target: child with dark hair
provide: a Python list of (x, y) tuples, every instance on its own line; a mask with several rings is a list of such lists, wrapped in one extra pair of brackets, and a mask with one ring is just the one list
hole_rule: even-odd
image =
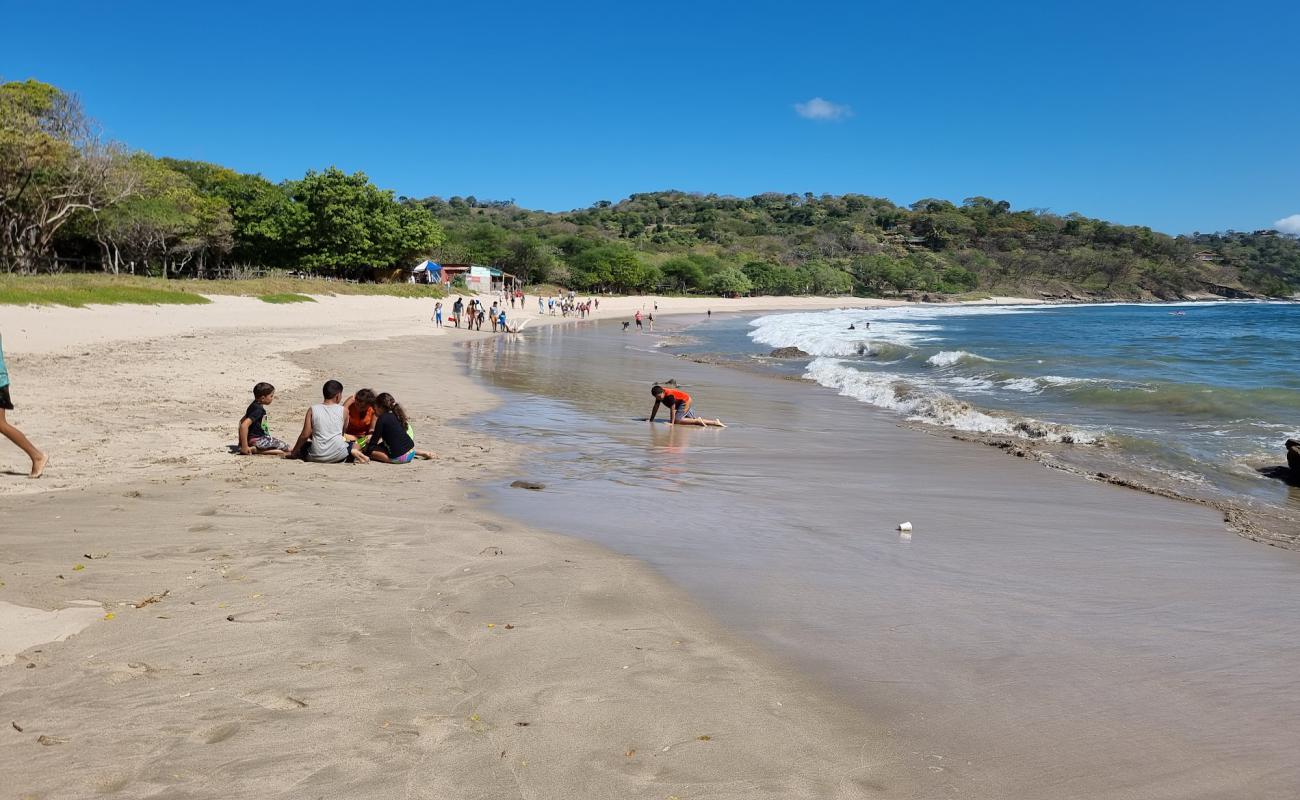
[(238, 453), (244, 455), (286, 455), (289, 450), (289, 444), (270, 435), (265, 407), (273, 403), (276, 388), (268, 382), (260, 382), (253, 387), (254, 401), (247, 409), (240, 421)]
[(6, 413), (15, 409), (10, 394), (10, 380), (4, 360), (2, 339), (0, 341), (0, 434), (18, 446), (31, 459), (31, 469), (28, 477), (33, 479), (40, 478), (48, 460), (48, 456), (34, 446), (28, 438), (16, 427), (7, 421)]
[(655, 399), (648, 421), (653, 422), (661, 405), (667, 408), (670, 425), (682, 424), (706, 427), (714, 426), (719, 427), (727, 427), (718, 419), (705, 419), (697, 417), (692, 406), (692, 397), (684, 391), (674, 386), (667, 388), (655, 383), (650, 392)]
[(337, 463), (348, 461), (364, 463), (369, 460), (344, 433), (346, 413), (342, 404), (343, 385), (338, 380), (329, 380), (322, 387), (323, 402), (313, 406), (307, 411), (301, 433), (288, 457), (300, 457), (308, 461), (320, 463)]
[(372, 389), (362, 388), (342, 402), (346, 412), (345, 437), (357, 443), (358, 447), (364, 451), (366, 447), (368, 438), (373, 430), (377, 416), (375, 402), (376, 394)]
[(402, 407), (391, 394), (385, 392), (378, 395), (375, 401), (379, 414), (372, 434), (366, 447), (365, 453), (369, 458), (382, 463), (402, 464), (411, 462), (416, 458), (429, 459), (433, 457), (432, 453), (416, 449), (408, 416)]

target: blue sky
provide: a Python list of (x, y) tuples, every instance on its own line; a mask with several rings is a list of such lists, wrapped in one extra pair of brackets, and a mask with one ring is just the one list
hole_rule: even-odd
[(934, 2), (454, 3), (272, 3), (42, 2), (0, 0), (0, 75), (9, 80), (36, 77), (77, 93), (111, 137), (155, 154), (209, 160), (278, 180), (330, 165), (366, 172), (380, 185), (410, 196), (469, 194), (557, 211), (667, 187), (745, 196), (763, 191), (860, 192), (908, 203), (931, 196), (957, 200), (978, 194), (1009, 200), (1015, 207), (1073, 211), (1171, 232), (1261, 228), (1300, 212), (1300, 2)]

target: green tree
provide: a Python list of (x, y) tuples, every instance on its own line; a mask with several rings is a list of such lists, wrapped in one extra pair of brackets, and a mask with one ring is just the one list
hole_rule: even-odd
[(708, 288), (710, 292), (724, 296), (749, 294), (753, 290), (754, 285), (750, 278), (739, 268), (728, 266), (716, 273), (709, 279)]
[(80, 212), (95, 212), (130, 194), (132, 187), (122, 167), (122, 154), (116, 147), (103, 143), (77, 100), (50, 85), (33, 80), (0, 84), (0, 267), (9, 272), (33, 272), (53, 264), (53, 243), (58, 232)]
[(233, 228), (233, 243), (229, 257), (236, 262), (274, 267), (293, 267), (295, 257), (293, 235), (303, 226), (305, 210), (291, 200), (284, 185), (275, 184), (256, 174), (244, 174), (211, 163), (163, 158), (161, 163), (189, 178), (203, 195), (223, 199), (231, 212)]
[(229, 252), (233, 244), (233, 224), (225, 201), (216, 197), (204, 197), (189, 178), (148, 155), (136, 154), (129, 158), (127, 165), (133, 190), (131, 195), (90, 216), (90, 227), (101, 249), (105, 269), (115, 273), (125, 269), (133, 273), (140, 271), (168, 276), (186, 269), (193, 263), (197, 274), (202, 275), (210, 258)]
[(374, 267), (388, 268), (430, 252), (444, 241), (444, 233), (427, 209), (416, 205), (398, 204), (391, 191), (379, 190), (361, 171), (350, 175), (332, 167), (321, 172), (309, 171), (303, 179), (288, 185), (289, 197), (305, 211), (297, 218), (298, 228), (294, 231), (295, 249), (301, 267), (344, 275), (359, 275)]

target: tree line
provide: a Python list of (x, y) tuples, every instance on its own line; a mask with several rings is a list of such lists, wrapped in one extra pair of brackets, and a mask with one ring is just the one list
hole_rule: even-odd
[(296, 270), (338, 277), (365, 277), (431, 252), (445, 241), (441, 226), (426, 209), (398, 201), (392, 192), (378, 188), (362, 173), (349, 174), (332, 167), (279, 183), (209, 163), (155, 157), (104, 141), (75, 98), (48, 84), (32, 80), (0, 84), (0, 270), (26, 273), (59, 270), (60, 258), (97, 262), (106, 272), (169, 276), (205, 276), (213, 268), (229, 264)]
[(362, 173), (349, 174), (331, 167), (278, 183), (209, 163), (153, 156), (104, 141), (75, 98), (48, 84), (32, 80), (0, 84), (0, 269), (11, 273), (57, 270), (62, 258), (94, 263), (107, 272), (201, 277), (233, 264), (363, 279), (428, 257), (444, 262), (500, 266), (532, 284), (551, 283), (584, 291), (672, 291), (720, 294), (951, 294), (975, 291), (1094, 297), (1177, 297), (1200, 290), (1290, 295), (1300, 290), (1300, 239), (1266, 231), (1169, 236), (1141, 226), (1126, 226), (1078, 215), (1012, 207), (1008, 201), (975, 196), (956, 203), (930, 197), (905, 206), (873, 196), (765, 193), (746, 198), (672, 191), (635, 194), (618, 202), (600, 201), (585, 209), (557, 213), (523, 209), (512, 200), (485, 201), (474, 197), (399, 197), (376, 186)]
[(432, 211), (447, 233), (445, 248), (460, 260), (499, 264), (537, 281), (572, 286), (584, 291), (611, 288), (630, 290), (659, 289), (727, 294), (954, 294), (976, 291), (1101, 298), (1142, 297), (1174, 298), (1205, 291), (1290, 295), (1300, 290), (1300, 239), (1270, 231), (1169, 236), (1141, 226), (1124, 226), (1075, 214), (1059, 215), (1043, 210), (1014, 210), (1008, 201), (972, 196), (959, 204), (930, 197), (905, 206), (867, 195), (762, 194), (746, 198), (666, 191), (637, 194), (619, 202), (601, 201), (588, 208), (559, 214), (523, 209), (510, 202), (485, 202), (473, 197), (407, 199)]

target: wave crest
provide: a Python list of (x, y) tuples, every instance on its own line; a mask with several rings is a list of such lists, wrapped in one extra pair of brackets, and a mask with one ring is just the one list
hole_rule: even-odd
[(971, 352), (962, 350), (941, 351), (929, 357), (926, 362), (934, 366), (943, 367), (952, 366), (964, 362), (968, 363), (975, 362), (988, 362), (993, 360)]
[(1008, 417), (991, 414), (942, 392), (927, 389), (908, 381), (898, 374), (862, 371), (832, 358), (819, 358), (809, 365), (806, 376), (823, 386), (839, 390), (840, 394), (871, 405), (892, 410), (905, 415), (910, 420), (967, 431), (1004, 435), (1033, 440), (1078, 444), (1094, 444), (1100, 441), (1096, 435), (1086, 431), (1024, 417)]

